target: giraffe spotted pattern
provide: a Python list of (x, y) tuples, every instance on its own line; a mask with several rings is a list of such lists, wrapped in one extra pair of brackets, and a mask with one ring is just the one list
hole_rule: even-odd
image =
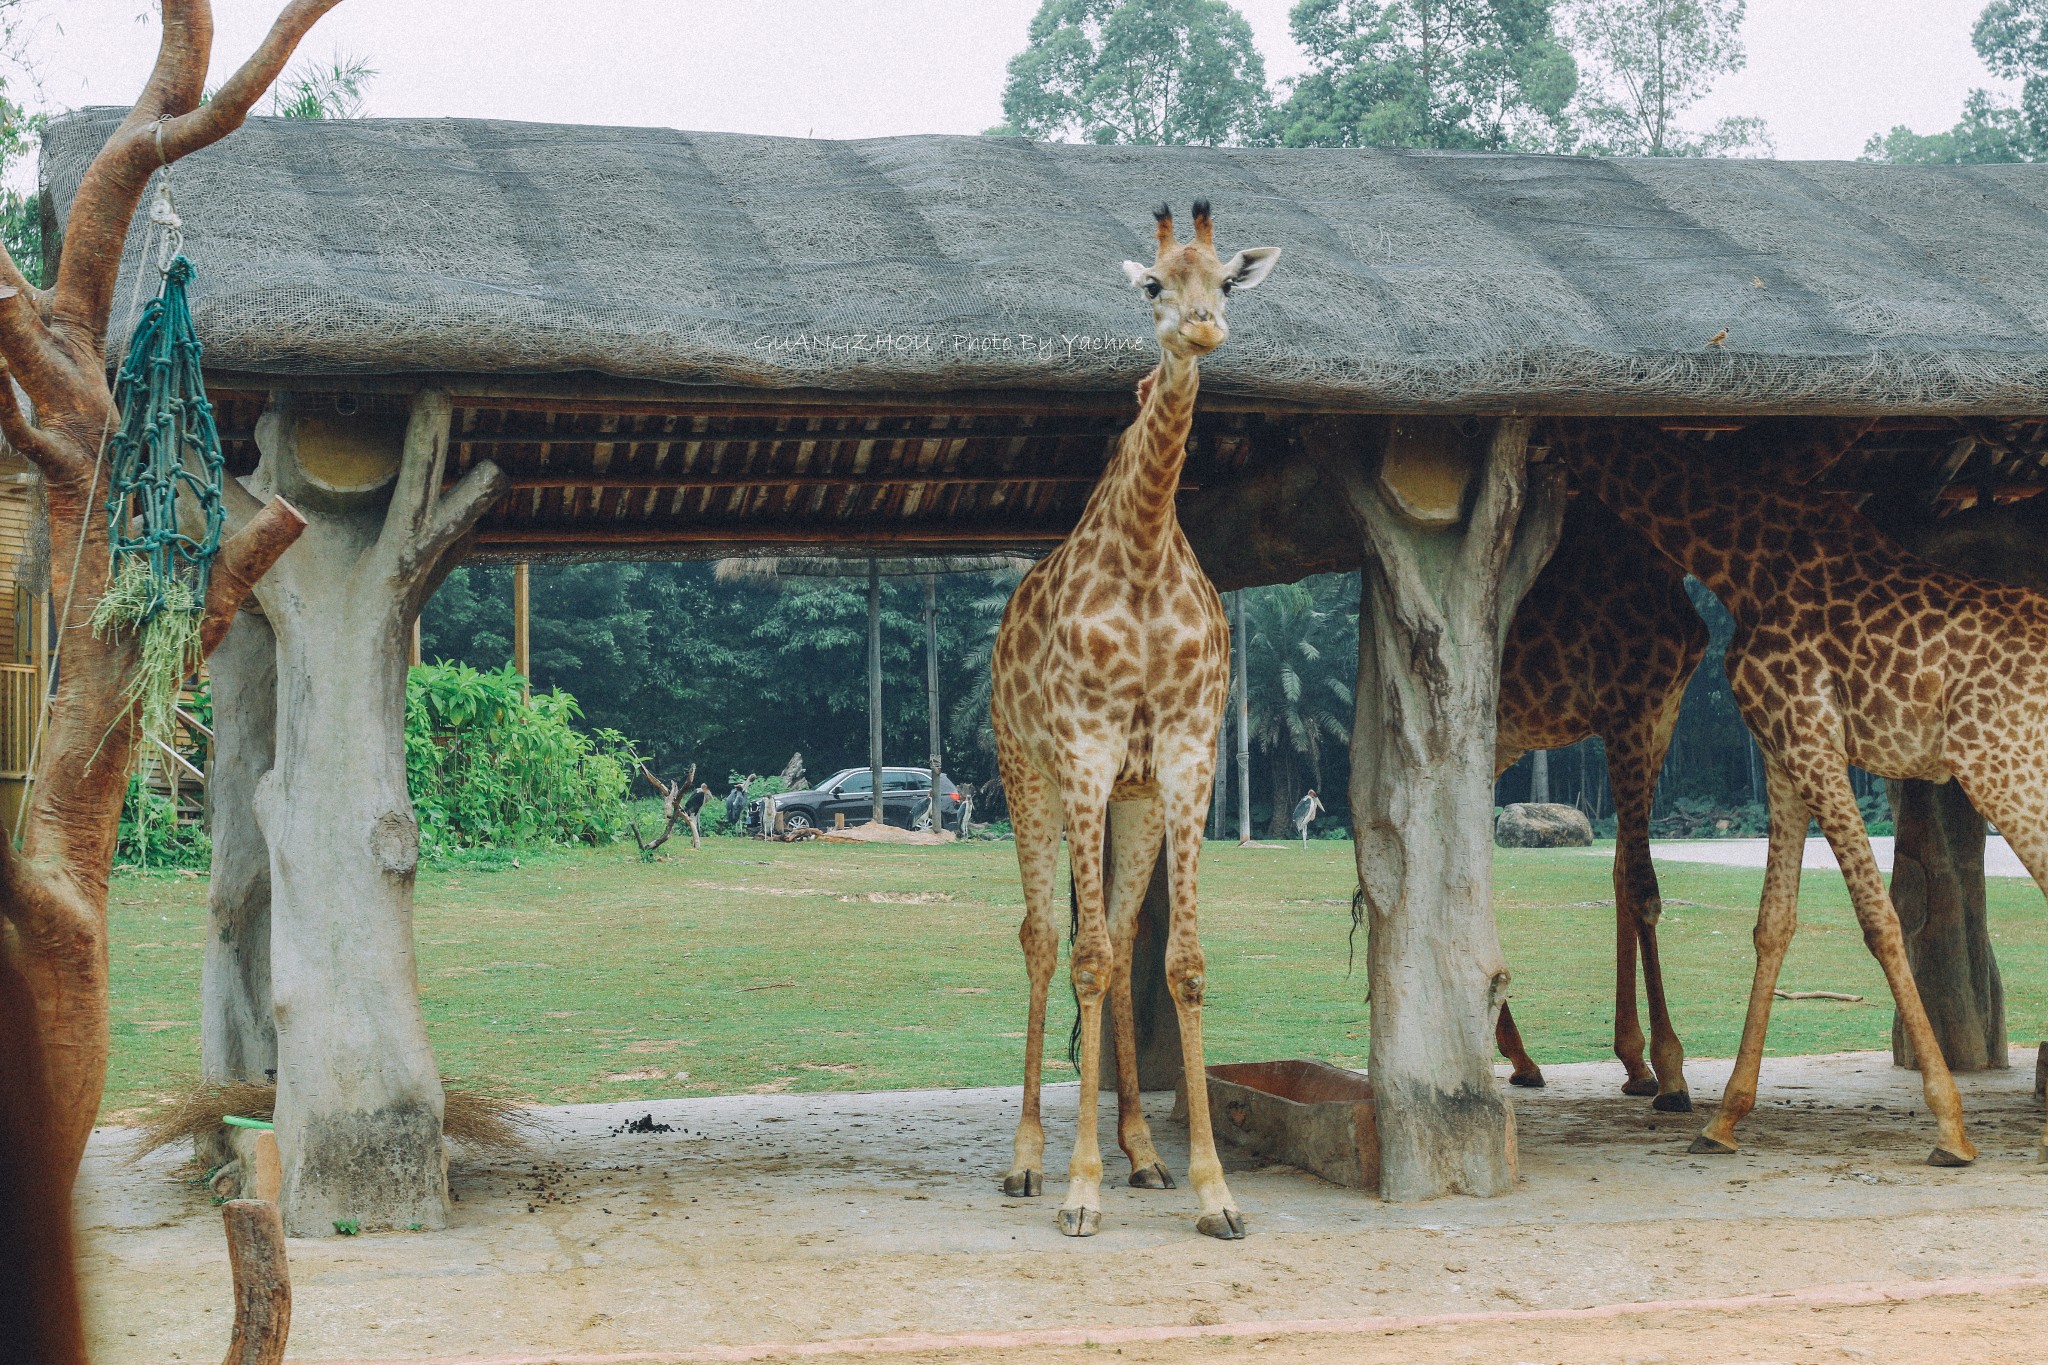
[(1103, 1001), (1115, 1011), (1119, 1143), (1131, 1161), (1134, 1187), (1171, 1187), (1139, 1107), (1130, 967), (1139, 907), (1164, 842), (1171, 904), (1165, 967), (1181, 1033), (1189, 1112), (1190, 1179), (1200, 1202), (1199, 1231), (1226, 1239), (1244, 1236), (1244, 1223), (1224, 1180), (1208, 1112), (1200, 1016), (1206, 973), (1196, 929), (1197, 862), (1213, 773), (1215, 741), (1228, 683), (1230, 640), (1221, 602), (1181, 532), (1174, 505), (1198, 390), (1198, 359), (1225, 340), (1225, 297), (1262, 281), (1279, 253), (1262, 247), (1218, 258), (1206, 203), (1196, 202), (1194, 241), (1179, 243), (1168, 210), (1158, 210), (1155, 263), (1124, 262), (1125, 274), (1150, 302), (1163, 357), (1142, 391), (1139, 418), (1126, 432), (1071, 535), (1024, 578), (1004, 611), (992, 658), (992, 711), (999, 767), (1011, 813), (1027, 911), (1020, 934), (1030, 987), (1023, 1108), (1005, 1192), (1036, 1196), (1043, 1188), (1042, 1061), (1047, 993), (1059, 951), (1055, 895), (1059, 839), (1067, 838), (1076, 909), (1071, 969), (1079, 1013), (1080, 1115), (1059, 1224), (1069, 1236), (1093, 1235), (1100, 1223), (1102, 1163), (1096, 1136)]

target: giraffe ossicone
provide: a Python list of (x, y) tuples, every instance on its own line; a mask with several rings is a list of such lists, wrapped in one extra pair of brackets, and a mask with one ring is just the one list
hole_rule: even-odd
[(1162, 358), (1140, 390), (1140, 407), (1070, 535), (1023, 579), (1005, 610), (992, 658), (992, 711), (999, 767), (1010, 806), (1027, 912), (1020, 933), (1030, 987), (1023, 1107), (1005, 1193), (1029, 1197), (1043, 1190), (1044, 1134), (1040, 1107), (1046, 1003), (1060, 944), (1055, 899), (1060, 840), (1067, 836), (1075, 925), (1071, 969), (1079, 1011), (1080, 1114), (1059, 1225), (1067, 1235), (1088, 1236), (1100, 1227), (1102, 1163), (1096, 1134), (1103, 1003), (1115, 1012), (1119, 1144), (1130, 1160), (1134, 1188), (1172, 1188), (1140, 1109), (1130, 972), (1139, 908), (1164, 843), (1171, 894), (1165, 974), (1180, 1026), (1190, 1137), (1189, 1180), (1200, 1202), (1197, 1230), (1224, 1239), (1242, 1238), (1246, 1227), (1224, 1179), (1208, 1111), (1200, 1016), (1206, 974), (1196, 928), (1197, 866), (1214, 769), (1215, 738), (1228, 684), (1230, 639), (1222, 604), (1179, 527), (1175, 506), (1198, 387), (1198, 360), (1225, 341), (1227, 299), (1267, 278), (1280, 252), (1265, 246), (1218, 257), (1208, 203), (1197, 200), (1192, 241), (1179, 241), (1169, 208), (1158, 208), (1153, 263), (1123, 262), (1125, 276), (1150, 304)]

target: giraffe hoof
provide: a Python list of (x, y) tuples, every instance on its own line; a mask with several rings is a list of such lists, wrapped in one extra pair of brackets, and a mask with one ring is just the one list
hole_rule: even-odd
[(1240, 1240), (1246, 1236), (1246, 1226), (1241, 1214), (1235, 1209), (1225, 1209), (1218, 1212), (1203, 1215), (1198, 1219), (1197, 1228), (1200, 1233), (1222, 1240)]
[(1970, 1166), (1975, 1159), (1974, 1152), (1970, 1155), (1960, 1155), (1937, 1145), (1927, 1158), (1927, 1164), (1934, 1167), (1957, 1168)]
[(1627, 1080), (1622, 1087), (1622, 1093), (1627, 1096), (1636, 1097), (1654, 1096), (1658, 1094), (1658, 1082), (1651, 1076)]
[(1041, 1172), (1031, 1170), (1011, 1172), (1004, 1177), (1002, 1187), (1004, 1194), (1011, 1197), (1035, 1197), (1043, 1193), (1043, 1176)]
[(1100, 1213), (1097, 1209), (1061, 1207), (1058, 1211), (1058, 1221), (1061, 1232), (1068, 1237), (1085, 1237), (1095, 1235), (1099, 1227)]
[(1147, 1189), (1175, 1189), (1175, 1182), (1162, 1163), (1155, 1163), (1146, 1167), (1132, 1171), (1129, 1181), (1129, 1187)]
[(1690, 1113), (1693, 1107), (1688, 1091), (1679, 1091), (1658, 1095), (1653, 1101), (1653, 1110), (1658, 1112), (1673, 1113)]
[(1512, 1074), (1509, 1079), (1511, 1085), (1526, 1088), (1544, 1088), (1546, 1084), (1543, 1074), (1538, 1070), (1525, 1073), (1519, 1072)]
[(1693, 1141), (1688, 1149), (1691, 1154), (1724, 1155), (1736, 1154), (1737, 1148), (1733, 1143), (1724, 1142), (1703, 1131)]

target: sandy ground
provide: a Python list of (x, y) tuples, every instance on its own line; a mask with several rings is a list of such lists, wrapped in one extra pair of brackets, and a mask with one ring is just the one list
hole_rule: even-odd
[[(1652, 841), (1653, 860), (1700, 863), (1749, 868), (1765, 867), (1769, 840), (1764, 838), (1729, 838), (1717, 839)], [(2028, 872), (2003, 836), (1988, 836), (1985, 851), (1985, 874), (1990, 877), (2027, 878)], [(1802, 858), (1802, 868), (1836, 870), (1839, 866), (1825, 838), (1808, 838)], [(1869, 842), (1882, 872), (1891, 872), (1896, 840), (1890, 836), (1872, 836)], [(1610, 848), (1587, 849), (1588, 855), (1612, 858)]]
[[(2048, 1359), (2048, 1171), (2031, 1160), (2041, 1121), (2031, 1095), (2032, 1057), (2016, 1051), (2013, 1070), (1961, 1078), (1981, 1161), (1961, 1172), (1922, 1165), (1933, 1138), (1914, 1077), (1876, 1053), (1768, 1061), (1763, 1101), (1732, 1158), (1685, 1153), (1702, 1115), (1662, 1116), (1619, 1094), (1616, 1065), (1552, 1066), (1549, 1090), (1515, 1093), (1524, 1183), (1508, 1198), (1391, 1206), (1288, 1169), (1235, 1161), (1230, 1177), (1253, 1234), (1235, 1245), (1198, 1237), (1188, 1191), (1155, 1192), (1106, 1187), (1102, 1235), (1073, 1242), (1055, 1232), (1052, 1198), (1007, 1200), (997, 1188), (1018, 1100), (1014, 1089), (724, 1098), (552, 1109), (531, 1157), (457, 1166), (450, 1230), (293, 1241), (293, 1360), (599, 1364), (826, 1355), (896, 1360), (1498, 1362), (2026, 1361)], [(220, 1222), (201, 1191), (172, 1179), (169, 1159), (126, 1165), (118, 1129), (96, 1135), (81, 1196), (83, 1243), (101, 1365), (219, 1359), (230, 1305)], [(1050, 1088), (1048, 1170), (1063, 1170), (1076, 1095), (1072, 1086)], [(1185, 1144), (1156, 1096), (1155, 1130), (1169, 1165), (1184, 1170)], [(1688, 1071), (1700, 1101), (1717, 1096), (1728, 1064), (1695, 1060)], [(611, 1135), (626, 1120), (650, 1112), (674, 1132)]]

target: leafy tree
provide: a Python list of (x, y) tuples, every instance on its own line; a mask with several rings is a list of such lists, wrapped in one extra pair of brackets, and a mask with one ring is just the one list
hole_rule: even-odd
[(1357, 652), (1357, 581), (1354, 575), (1327, 575), (1296, 583), (1250, 590), (1246, 605), (1249, 734), (1268, 767), (1272, 798), (1268, 827), (1276, 835), (1287, 834), (1290, 810), (1305, 785), (1324, 790), (1326, 746), (1347, 749), (1353, 721)]
[(1710, 93), (1717, 80), (1747, 64), (1740, 33), (1747, 0), (1571, 0), (1566, 27), (1584, 62), (1577, 113), (1582, 125), (1582, 150), (1600, 155), (1703, 156), (1752, 153), (1768, 155), (1773, 149), (1765, 123), (1754, 117), (1726, 117), (1704, 132), (1690, 132), (1679, 125), (1681, 116)]
[(1225, 0), (1045, 0), (1030, 27), (1027, 47), (1010, 61), (1003, 99), (1006, 126), (990, 131), (1047, 140), (1083, 140), (1098, 143), (1218, 145), (1245, 141), (1259, 131), (1267, 106), (1264, 67), (1245, 18)]
[[(0, 229), (8, 252), (29, 282), (45, 283), (40, 196), (0, 187)], [(46, 120), (42, 114), (29, 114), (6, 94), (4, 82), (0, 82), (0, 176), (11, 172), (32, 150)]]
[(1272, 136), (1290, 146), (1400, 146), (1457, 149), (1558, 150), (1571, 140), (1566, 110), (1578, 85), (1577, 65), (1555, 30), (1550, 0), (1300, 0), (1289, 15), (1293, 37), (1309, 56), (1311, 69), (1295, 80), (1270, 125)]
[(2020, 103), (2015, 107), (1987, 89), (1974, 89), (1966, 100), (1963, 116), (1949, 131), (1922, 135), (1902, 125), (1870, 138), (1862, 152), (1865, 159), (1898, 163), (1963, 164), (2048, 160), (2048, 0), (1994, 0), (1983, 9), (1972, 32), (1973, 46), (1992, 74), (2021, 83)]

